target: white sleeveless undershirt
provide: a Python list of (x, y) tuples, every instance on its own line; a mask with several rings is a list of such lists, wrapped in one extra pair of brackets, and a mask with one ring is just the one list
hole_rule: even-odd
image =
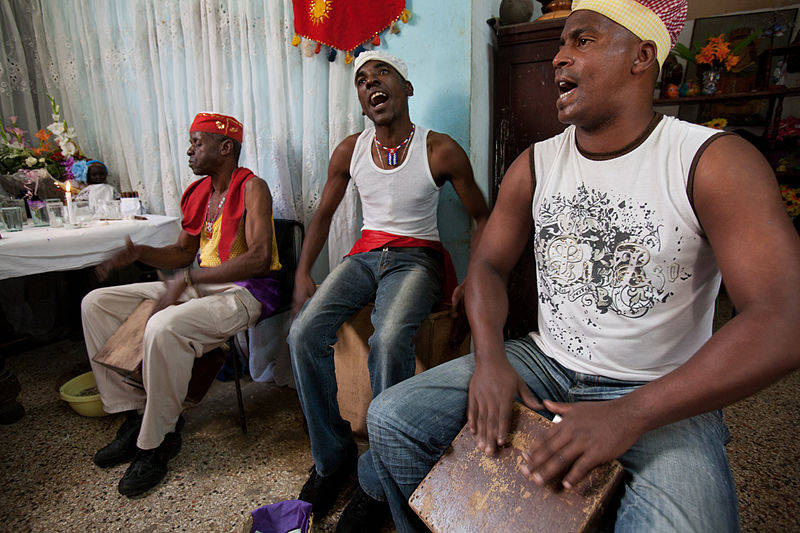
[(687, 196), (687, 184), (700, 155), (717, 131), (664, 116), (650, 132), (627, 150), (602, 160), (578, 151), (573, 125), (559, 135), (534, 145), (535, 188), (533, 209), (539, 302), (538, 311), (539, 333), (530, 334), (545, 353), (573, 371), (632, 381), (650, 381), (670, 372), (688, 360), (711, 337), (715, 298), (722, 280), (715, 258)]
[[(382, 168), (376, 165), (371, 154), (375, 133), (373, 128), (366, 129), (357, 139), (350, 165), (350, 174), (358, 190), (362, 205), (363, 223), (362, 230), (375, 230), (403, 236), (434, 241), (439, 241), (437, 218), (438, 203), (441, 187), (437, 186), (430, 171), (427, 153), (427, 129), (417, 126), (414, 135), (407, 148), (408, 152), (399, 166)], [(385, 158), (385, 150), (379, 153)]]

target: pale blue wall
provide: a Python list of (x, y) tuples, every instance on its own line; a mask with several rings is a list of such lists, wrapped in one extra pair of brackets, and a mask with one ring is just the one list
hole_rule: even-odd
[[(471, 3), (467, 0), (407, 0), (406, 4), (413, 14), (408, 24), (400, 24), (401, 33), (397, 35), (383, 34), (380, 48), (401, 58), (408, 63), (410, 80), (414, 87), (414, 95), (409, 101), (411, 119), (415, 123), (449, 135), (469, 154), (470, 147)], [(460, 280), (465, 275), (469, 249), (469, 218), (453, 188), (448, 183), (443, 192), (439, 207), (439, 228), (442, 241), (453, 257)]]

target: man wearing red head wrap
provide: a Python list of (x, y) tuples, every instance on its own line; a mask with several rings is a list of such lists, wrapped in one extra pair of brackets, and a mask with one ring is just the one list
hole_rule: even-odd
[[(514, 399), (547, 416), (562, 419), (523, 450), (519, 470), (538, 486), (556, 481), (569, 491), (594, 467), (617, 457), (628, 472), (611, 526), (620, 531), (738, 531), (737, 497), (724, 447), (729, 437), (720, 409), (761, 389), (800, 366), (797, 325), (800, 318), (800, 241), (783, 209), (771, 169), (758, 150), (739, 137), (654, 113), (651, 99), (660, 64), (685, 20), (685, 0), (577, 0), (561, 34), (561, 45), (553, 60), (559, 121), (571, 125), (561, 134), (528, 147), (512, 164), (503, 178), (498, 199), (468, 269), (465, 299), (476, 353), (418, 375), (389, 389), (372, 401), (367, 420), (372, 456), (399, 531), (426, 530), (407, 505), (408, 498), (466, 422), (480, 450), (490, 455), (506, 443)], [(534, 242), (538, 296), (538, 329), (521, 339), (502, 341), (507, 311), (507, 280), (532, 235)], [(722, 275), (738, 315), (712, 335), (715, 301)], [(487, 530), (502, 529), (502, 524), (485, 524)]]
[[(125, 247), (96, 269), (103, 279), (111, 270), (139, 261), (155, 267), (181, 271), (164, 282), (142, 283), (97, 289), (86, 296), (81, 304), (85, 339), (90, 360), (134, 309), (145, 299), (157, 300), (143, 337), (142, 389), (131, 386), (117, 373), (92, 361), (92, 366), (105, 411), (110, 413), (125, 412), (127, 417), (112, 442), (95, 453), (94, 462), (103, 468), (133, 460), (118, 485), (119, 492), (130, 497), (142, 493), (159, 483), (166, 473), (168, 461), (181, 447), (182, 408), (195, 359), (274, 310), (279, 303), (278, 280), (270, 273), (280, 269), (272, 219), (272, 198), (265, 182), (238, 164), (243, 132), (241, 123), (226, 115), (199, 113), (190, 128), (189, 164), (195, 175), (206, 176), (189, 185), (181, 199), (182, 230), (175, 245), (158, 248), (135, 244), (128, 239)], [(197, 256), (199, 268), (190, 268)]]

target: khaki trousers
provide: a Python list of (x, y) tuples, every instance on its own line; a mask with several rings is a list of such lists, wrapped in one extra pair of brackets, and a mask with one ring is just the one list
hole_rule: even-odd
[(149, 319), (144, 332), (142, 372), (144, 391), (124, 383), (120, 374), (90, 360), (94, 355), (144, 299), (158, 299), (165, 289), (162, 282), (149, 282), (96, 289), (85, 296), (81, 306), (83, 328), (87, 350), (105, 411), (111, 413), (144, 408), (143, 422), (136, 445), (143, 450), (158, 447), (167, 433), (173, 431), (183, 407), (195, 358), (219, 345), (232, 335), (256, 323), (261, 315), (261, 305), (249, 291), (233, 284), (197, 285), (197, 291), (203, 297), (194, 297), (194, 289), (187, 289), (177, 304), (161, 310)]

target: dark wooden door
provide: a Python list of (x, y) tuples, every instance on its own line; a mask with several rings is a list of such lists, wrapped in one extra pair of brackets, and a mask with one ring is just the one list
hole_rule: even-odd
[[(495, 65), (494, 141), (493, 152), (494, 169), (491, 187), (491, 201), (494, 205), (503, 176), (510, 165), (530, 144), (553, 136), (563, 131), (566, 126), (558, 121), (555, 104), (557, 96), (552, 60), (557, 52), (560, 35), (565, 19), (505, 26), (498, 29), (498, 43)], [(532, 238), (530, 238), (522, 257), (512, 273), (509, 283), (509, 313), (505, 333), (507, 338), (519, 337), (537, 328), (536, 321), (537, 298), (534, 254)]]

